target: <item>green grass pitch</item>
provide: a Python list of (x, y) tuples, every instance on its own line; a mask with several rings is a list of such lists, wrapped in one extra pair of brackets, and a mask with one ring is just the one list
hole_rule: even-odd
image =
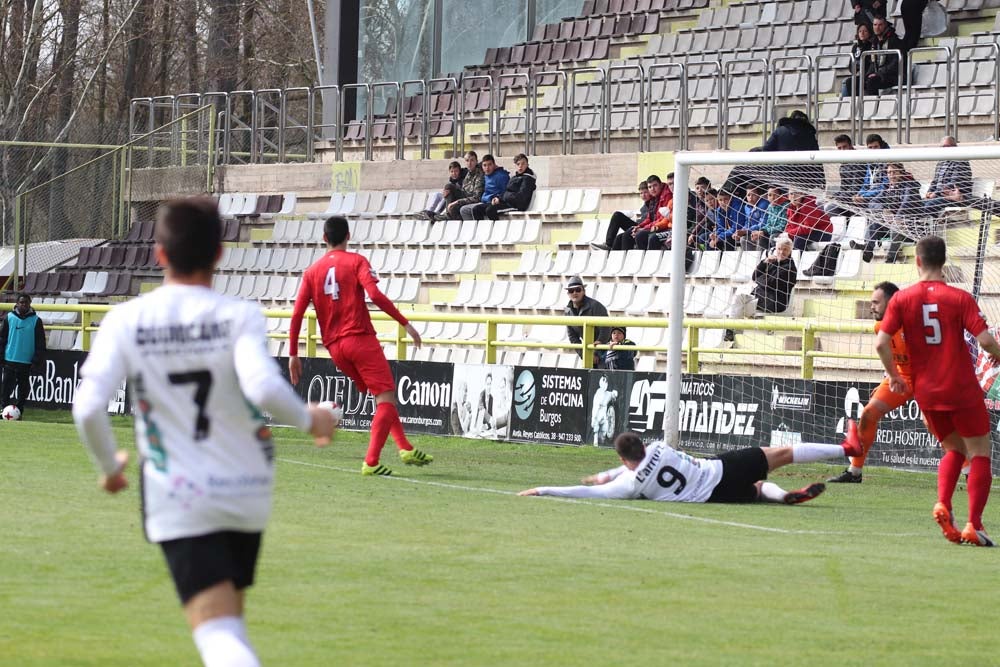
[[(934, 476), (869, 469), (862, 485), (834, 486), (814, 502), (794, 507), (767, 505), (729, 506), (516, 498), (512, 492), (538, 484), (565, 484), (616, 463), (610, 450), (559, 448), (419, 437), (414, 442), (437, 457), (432, 466), (418, 470), (399, 466), (390, 443), (382, 461), (395, 464), (400, 479), (360, 477), (365, 434), (340, 433), (333, 447), (318, 451), (302, 436), (279, 430), (275, 509), (260, 560), (257, 584), (248, 595), (248, 631), (265, 665), (791, 665), (927, 665), (991, 663), (997, 660), (993, 621), (999, 583), (998, 551), (947, 544), (929, 515), (935, 496)], [(134, 465), (130, 467), (131, 489), (117, 497), (106, 497), (66, 415), (42, 415), (33, 410), (27, 417), (51, 421), (0, 424), (0, 666), (195, 665), (199, 662), (159, 552), (141, 537)], [(840, 468), (815, 465), (786, 468), (771, 478), (789, 489), (824, 478)], [(997, 498), (985, 515), (986, 527), (1000, 530)], [(115, 420), (118, 437), (131, 448), (129, 422)], [(964, 522), (965, 486), (959, 486), (955, 509)]]

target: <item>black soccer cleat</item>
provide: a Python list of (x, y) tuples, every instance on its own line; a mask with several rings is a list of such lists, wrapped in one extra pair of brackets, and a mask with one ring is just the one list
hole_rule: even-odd
[(827, 479), (827, 483), (862, 483), (862, 473), (852, 473), (849, 469), (845, 469), (841, 474)]

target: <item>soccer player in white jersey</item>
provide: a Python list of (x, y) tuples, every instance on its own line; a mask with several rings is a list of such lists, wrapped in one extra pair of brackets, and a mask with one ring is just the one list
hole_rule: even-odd
[(126, 376), (134, 396), (136, 440), (140, 455), (142, 505), (146, 538), (161, 546), (203, 663), (208, 667), (252, 667), (260, 664), (249, 642), (243, 619), (244, 589), (252, 584), (262, 534), (270, 512), (273, 481), (273, 448), (271, 434), (258, 407), (320, 439), (331, 436), (335, 423), (331, 411), (304, 404), (284, 379), (266, 347), (265, 320), (258, 306), (211, 290), (212, 273), (221, 253), (221, 224), (214, 201), (205, 198), (170, 201), (161, 211), (155, 230), (155, 256), (165, 270), (164, 286), (111, 310), (104, 319), (82, 371), (83, 379), (75, 395), (73, 414), (80, 435), (101, 473), (100, 484), (109, 494), (125, 489), (127, 453), (117, 450), (106, 409), (109, 399)]
[(657, 441), (645, 447), (637, 434), (629, 432), (619, 434), (615, 439), (615, 449), (624, 465), (585, 478), (581, 486), (559, 487), (539, 487), (519, 492), (523, 496), (554, 496), (579, 498), (626, 499), (645, 499), (670, 502), (695, 502), (742, 503), (760, 501), (795, 504), (810, 500), (826, 490), (824, 483), (815, 483), (795, 491), (785, 491), (775, 484), (765, 481), (769, 472), (792, 463), (805, 463), (853, 455), (862, 449), (854, 420), (849, 422), (848, 436), (841, 445), (803, 444), (787, 447), (755, 447), (726, 452), (715, 458), (695, 458)]

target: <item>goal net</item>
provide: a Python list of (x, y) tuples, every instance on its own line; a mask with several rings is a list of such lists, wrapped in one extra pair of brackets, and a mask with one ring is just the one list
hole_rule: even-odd
[[(800, 442), (840, 442), (849, 418), (857, 419), (884, 375), (874, 350), (873, 290), (886, 282), (903, 288), (915, 281), (914, 243), (928, 233), (942, 236), (948, 245), (947, 280), (976, 296), (991, 327), (1000, 323), (1000, 259), (993, 193), (1000, 170), (1000, 149), (992, 147), (941, 147), (930, 149), (865, 149), (853, 150), (788, 153), (681, 153), (676, 156), (675, 191), (698, 190), (697, 202), (689, 198), (688, 234), (675, 230), (674, 276), (679, 262), (689, 262), (685, 280), (672, 283), (670, 308), (672, 333), (668, 361), (667, 403), (677, 400), (678, 414), (666, 417), (666, 434), (686, 447), (712, 452), (749, 446), (788, 445)], [(917, 469), (935, 469), (940, 458), (940, 444), (926, 431), (917, 402), (908, 399), (881, 419), (867, 464)], [(999, 382), (986, 393), (995, 428), (1000, 404)], [(970, 340), (970, 357), (975, 357), (979, 348)], [(684, 246), (695, 251), (681, 257)]]

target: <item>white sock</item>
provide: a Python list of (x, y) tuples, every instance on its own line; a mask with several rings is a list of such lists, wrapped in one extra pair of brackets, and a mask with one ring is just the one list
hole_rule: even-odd
[(775, 502), (779, 503), (783, 502), (787, 492), (776, 484), (768, 481), (763, 481), (760, 486), (760, 496), (762, 500), (769, 502)]
[(845, 451), (842, 445), (832, 445), (810, 443), (792, 446), (793, 463), (806, 463), (841, 457), (845, 457)]
[(259, 661), (246, 639), (246, 631), (242, 617), (228, 616), (210, 619), (197, 626), (192, 634), (205, 667), (260, 667)]
[(857, 475), (862, 473), (863, 469), (855, 466), (851, 465), (848, 469), (850, 473)]

